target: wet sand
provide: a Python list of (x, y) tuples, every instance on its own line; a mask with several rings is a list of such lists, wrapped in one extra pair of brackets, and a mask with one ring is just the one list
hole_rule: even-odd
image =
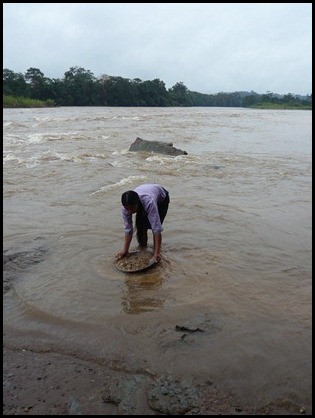
[(11, 340), (8, 344), (5, 334), (4, 339), (3, 368), (3, 415), (298, 415), (302, 414), (312, 415), (311, 406), (299, 406), (289, 400), (270, 404), (257, 408), (247, 405), (240, 399), (220, 392), (216, 388), (216, 383), (211, 381), (187, 382), (175, 380), (165, 376), (158, 377), (149, 372), (129, 373), (123, 364), (115, 363), (112, 367), (65, 354), (52, 352), (34, 352), (31, 347), (22, 349), (13, 347)]

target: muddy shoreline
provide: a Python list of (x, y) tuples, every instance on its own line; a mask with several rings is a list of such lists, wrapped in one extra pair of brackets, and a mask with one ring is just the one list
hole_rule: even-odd
[(191, 384), (174, 380), (170, 377), (164, 376), (159, 377), (140, 374), (130, 374), (121, 370), (115, 370), (99, 364), (71, 356), (50, 352), (36, 352), (31, 350), (10, 348), (5, 345), (3, 356), (3, 415), (302, 415), (311, 415), (311, 411), (288, 400), (280, 403), (270, 404), (256, 409), (245, 404), (239, 399), (218, 392), (215, 387), (215, 382), (208, 381)]

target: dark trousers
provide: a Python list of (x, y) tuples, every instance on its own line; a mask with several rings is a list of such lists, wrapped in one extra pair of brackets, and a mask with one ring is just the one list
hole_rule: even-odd
[[(148, 245), (147, 244), (147, 235), (146, 233), (148, 229), (152, 229), (151, 225), (146, 214), (147, 213), (139, 212), (138, 211), (136, 220), (137, 232), (137, 238), (139, 245), (144, 246)], [(170, 202), (169, 193), (168, 191), (164, 189), (166, 193), (166, 197), (165, 198), (162, 202), (157, 204), (161, 223), (162, 225), (166, 216)]]

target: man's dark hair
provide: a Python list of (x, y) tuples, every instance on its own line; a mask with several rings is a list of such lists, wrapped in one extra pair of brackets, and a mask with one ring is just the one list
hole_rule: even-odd
[(132, 206), (136, 204), (139, 204), (140, 200), (139, 196), (138, 195), (135, 191), (131, 190), (127, 190), (129, 191), (124, 192), (121, 197), (121, 202), (124, 207)]
[(121, 197), (121, 202), (124, 207), (132, 206), (136, 204), (138, 205), (138, 208), (136, 216), (137, 239), (139, 244), (139, 245), (143, 246), (147, 244), (143, 242), (143, 229), (145, 228), (145, 224), (148, 223), (147, 217), (145, 211), (138, 194), (134, 191), (133, 190), (129, 190), (125, 192), (124, 192)]

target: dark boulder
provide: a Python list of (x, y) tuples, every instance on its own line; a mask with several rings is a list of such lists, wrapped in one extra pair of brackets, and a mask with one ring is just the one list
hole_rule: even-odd
[(187, 152), (176, 148), (173, 145), (173, 143), (169, 143), (160, 141), (152, 141), (144, 140), (138, 137), (137, 137), (135, 141), (131, 145), (129, 149), (129, 151), (136, 152), (142, 152), (157, 153), (170, 155), (174, 156), (183, 155), (187, 155)]

